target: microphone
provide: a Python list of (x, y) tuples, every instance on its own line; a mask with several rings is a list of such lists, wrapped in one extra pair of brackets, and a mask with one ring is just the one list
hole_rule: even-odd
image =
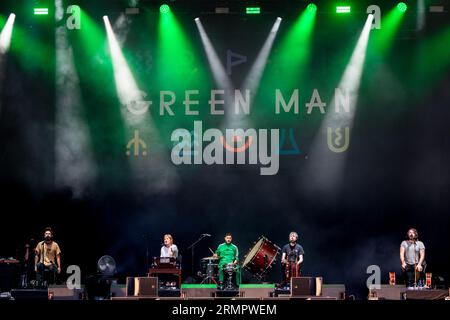
[(209, 234), (202, 234), (203, 237), (211, 237), (211, 235)]

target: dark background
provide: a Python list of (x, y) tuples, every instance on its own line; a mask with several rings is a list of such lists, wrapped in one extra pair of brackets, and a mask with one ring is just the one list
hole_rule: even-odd
[[(276, 128), (295, 128), (301, 151), (301, 155), (280, 157), (280, 172), (274, 176), (260, 176), (258, 170), (250, 166), (173, 166), (170, 162), (170, 134), (180, 123), (157, 115), (158, 107), (152, 111), (167, 147), (165, 154), (177, 177), (167, 190), (144, 188), (131, 177), (128, 160), (123, 153), (123, 141), (117, 142), (117, 131), (118, 105), (111, 66), (97, 69), (73, 34), (71, 38), (88, 125), (92, 135), (97, 173), (95, 181), (79, 194), (71, 185), (55, 186), (55, 60), (49, 57), (47, 64), (29, 68), (24, 58), (13, 54), (7, 56), (0, 92), (0, 183), (2, 226), (0, 237), (0, 256), (19, 256), (24, 244), (31, 238), (40, 239), (46, 226), (51, 226), (62, 249), (64, 266), (75, 264), (80, 266), (84, 277), (95, 271), (97, 259), (106, 254), (115, 257), (121, 276), (144, 274), (147, 243), (152, 257), (158, 255), (163, 235), (171, 232), (184, 257), (185, 278), (190, 274), (190, 251), (186, 248), (203, 233), (213, 234), (196, 246), (196, 262), (223, 241), (225, 232), (232, 232), (242, 258), (259, 236), (264, 235), (281, 247), (287, 242), (289, 231), (297, 231), (305, 251), (304, 275), (323, 276), (325, 283), (345, 283), (350, 294), (365, 297), (366, 268), (370, 265), (380, 265), (383, 283), (388, 282), (388, 271), (400, 271), (398, 248), (408, 228), (416, 227), (427, 248), (428, 271), (449, 281), (450, 260), (448, 253), (450, 158), (448, 120), (450, 116), (450, 77), (448, 59), (436, 77), (415, 74), (413, 52), (429, 37), (450, 26), (448, 16), (430, 16), (425, 31), (415, 31), (415, 5), (411, 5), (391, 49), (384, 58), (368, 54), (360, 91), (360, 96), (341, 183), (332, 193), (315, 192), (309, 188), (309, 161), (321, 161), (308, 155), (323, 116), (315, 114), (307, 116), (303, 104), (309, 101), (312, 88), (318, 88), (328, 110), (331, 98), (363, 24), (364, 9), (355, 14), (345, 23), (328, 18), (331, 14), (319, 10), (308, 81), (297, 84), (301, 92), (300, 113), (287, 120), (276, 116), (272, 100), (261, 106), (265, 116), (256, 126)], [(198, 2), (191, 6), (178, 0), (179, 20), (199, 53), (205, 69), (210, 70), (193, 19), (200, 17), (223, 63), (228, 49), (247, 55), (250, 61), (255, 57), (276, 17), (281, 14), (284, 18), (277, 41), (286, 33), (295, 16), (295, 9), (269, 1), (267, 13), (255, 18), (235, 14), (217, 17), (206, 12), (209, 4)], [(18, 16), (17, 21), (35, 40), (45, 42), (50, 51), (54, 50), (54, 22), (33, 20), (16, 1), (1, 1), (0, 11), (5, 17), (13, 8)], [(124, 1), (108, 1), (108, 6), (80, 1), (71, 1), (81, 5), (104, 31), (101, 16), (108, 14), (113, 22), (124, 6)], [(138, 58), (129, 64), (139, 82), (154, 98), (154, 105), (158, 106), (157, 91), (162, 90), (150, 74), (154, 65), (143, 66)], [(139, 42), (139, 37), (130, 36), (125, 45), (130, 57), (134, 50), (151, 53), (152, 49)], [(111, 86), (100, 92), (91, 86), (92, 69)], [(136, 31), (157, 26), (137, 16), (129, 28)], [(239, 86), (252, 64), (248, 63), (231, 75), (233, 82)], [(279, 281), (278, 263), (271, 273), (271, 281)], [(160, 4), (142, 1), (148, 10), (154, 10)], [(109, 52), (100, 44), (98, 51), (108, 59)], [(337, 68), (339, 52), (348, 53)], [(207, 91), (215, 86), (211, 82), (200, 89)], [(433, 69), (435, 61), (431, 58), (425, 62)], [(387, 7), (392, 1), (377, 1)], [(256, 106), (253, 112), (258, 117)]]

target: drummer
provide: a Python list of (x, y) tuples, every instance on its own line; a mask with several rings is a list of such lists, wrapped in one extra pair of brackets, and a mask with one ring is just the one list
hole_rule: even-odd
[(238, 249), (236, 245), (232, 244), (232, 233), (226, 233), (225, 238), (225, 242), (219, 245), (214, 255), (214, 257), (219, 259), (219, 283), (221, 287), (223, 286), (224, 274), (223, 267), (230, 263), (234, 264), (236, 271), (236, 285), (239, 286), (241, 279), (241, 275), (240, 270), (238, 264), (238, 259), (239, 253)]

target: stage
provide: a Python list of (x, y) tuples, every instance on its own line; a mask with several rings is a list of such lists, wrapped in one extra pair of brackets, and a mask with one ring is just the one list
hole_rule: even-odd
[[(85, 305), (138, 304), (184, 306), (207, 304), (268, 305), (286, 305), (287, 310), (316, 299), (332, 304), (373, 306), (406, 303), (441, 304), (448, 299), (450, 282), (450, 130), (450, 3), (446, 0), (168, 0), (0, 0), (0, 202), (0, 299), (8, 304), (37, 303)], [(182, 318), (183, 308), (166, 315)]]

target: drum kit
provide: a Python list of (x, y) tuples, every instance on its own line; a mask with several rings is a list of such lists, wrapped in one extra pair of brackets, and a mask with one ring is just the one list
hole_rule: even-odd
[[(262, 235), (253, 245), (245, 257), (240, 267), (244, 270), (248, 271), (251, 275), (259, 281), (263, 282), (268, 272), (276, 260), (276, 258), (280, 251), (280, 248)], [(201, 283), (213, 284), (217, 284), (218, 275), (219, 273), (218, 258), (212, 256), (201, 259), (201, 270), (199, 274), (203, 279)], [(226, 278), (226, 289), (233, 287), (232, 283), (233, 275), (237, 272), (237, 268), (232, 262), (223, 266), (223, 271)]]

